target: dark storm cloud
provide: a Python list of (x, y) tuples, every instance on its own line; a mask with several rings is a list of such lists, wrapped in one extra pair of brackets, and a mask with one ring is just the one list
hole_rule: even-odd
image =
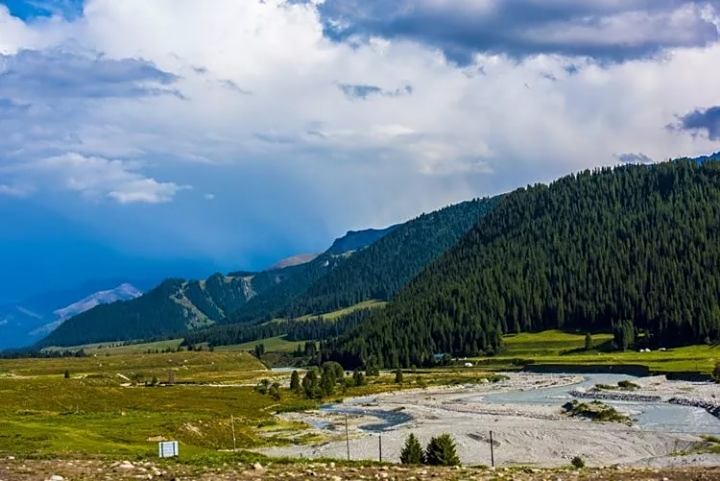
[(166, 94), (180, 95), (168, 87), (178, 79), (175, 75), (162, 71), (149, 62), (139, 59), (127, 59), (115, 60), (96, 55), (87, 55), (57, 50), (42, 51), (32, 50), (23, 50), (14, 55), (0, 55), (0, 92), (9, 98), (26, 100), (60, 98), (65, 99), (92, 98), (131, 97)]
[(678, 128), (694, 132), (705, 132), (710, 140), (720, 140), (720, 106), (715, 106), (702, 110), (695, 110), (681, 117), (680, 116)]
[(450, 59), (460, 64), (468, 64), (477, 52), (499, 53), (518, 58), (541, 53), (591, 57), (603, 61), (619, 61), (650, 56), (669, 48), (703, 46), (718, 40), (718, 31), (714, 24), (702, 15), (701, 9), (718, 8), (718, 1), (674, 0), (475, 0), (399, 0), (391, 2), (383, 0), (328, 0), (319, 7), (327, 36), (337, 41), (375, 36), (412, 40), (438, 48)]

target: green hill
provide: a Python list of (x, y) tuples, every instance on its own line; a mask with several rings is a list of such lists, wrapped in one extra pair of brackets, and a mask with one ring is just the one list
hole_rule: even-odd
[(350, 306), (369, 299), (388, 300), (431, 262), (451, 247), (496, 204), (497, 198), (463, 202), (428, 214), (424, 214), (393, 229), (389, 234), (355, 254), (344, 263), (314, 283), (288, 307), (286, 314), (292, 317), (310, 313), (328, 312)]
[(467, 357), (502, 350), (501, 334), (559, 328), (606, 331), (623, 324), (639, 332), (648, 345), (667, 346), (719, 341), (720, 333), (720, 162), (710, 161), (701, 164), (682, 160), (649, 166), (626, 166), (567, 176), (549, 185), (537, 185), (508, 194), (453, 248), (426, 269), (383, 310), (357, 329), (324, 347), (329, 356), (348, 365), (371, 362), (387, 366), (428, 364), (438, 352)]

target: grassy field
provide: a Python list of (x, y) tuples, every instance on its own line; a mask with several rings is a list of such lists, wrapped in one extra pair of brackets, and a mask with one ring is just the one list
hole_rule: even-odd
[[(720, 361), (720, 346), (699, 345), (668, 349), (664, 351), (657, 350), (650, 352), (629, 351), (623, 352), (607, 352), (603, 349), (584, 350), (584, 334), (570, 333), (554, 330), (537, 333), (526, 333), (504, 336), (505, 351), (497, 356), (477, 359), (487, 368), (500, 369), (531, 363), (536, 365), (553, 364), (579, 366), (602, 365), (639, 365), (648, 367), (652, 372), (670, 373), (675, 372), (688, 372), (711, 373), (716, 363)], [(612, 340), (612, 334), (593, 334), (593, 346), (602, 346)]]
[[(257, 394), (252, 386), (258, 378), (271, 376), (261, 363), (247, 353), (182, 352), (156, 354), (119, 353), (78, 358), (0, 360), (0, 453), (42, 456), (86, 455), (151, 456), (156, 448), (155, 440), (161, 438), (179, 439), (190, 457), (230, 446), (230, 431), (229, 420), (232, 414), (239, 420), (236, 429), (241, 446), (248, 447), (264, 443), (265, 432), (252, 428), (260, 423), (271, 425), (273, 420), (267, 408), (273, 403), (268, 397)], [(161, 382), (167, 380), (169, 371), (174, 371), (176, 384), (171, 386), (145, 386), (154, 376)], [(286, 399), (285, 403), (305, 402), (298, 399)], [(69, 371), (71, 377), (65, 380), (64, 371)]]
[(322, 318), (328, 320), (333, 320), (361, 309), (372, 309), (384, 307), (387, 303), (383, 301), (373, 300), (367, 300), (369, 301), (364, 301), (349, 307), (326, 313), (317, 315), (317, 314), (306, 315), (297, 318), (298, 321), (307, 320), (315, 318)]
[[(259, 393), (253, 388), (262, 378), (286, 382), (290, 374), (269, 371), (254, 357), (243, 351), (186, 351), (163, 353), (151, 353), (104, 347), (95, 354), (84, 357), (0, 359), (0, 456), (36, 457), (57, 459), (96, 456), (118, 459), (146, 459), (156, 457), (157, 440), (172, 439), (181, 442), (184, 463), (222, 463), (234, 460), (238, 455), (225, 451), (233, 447), (231, 417), (235, 419), (235, 434), (238, 449), (318, 440), (316, 435), (307, 432), (304, 425), (279, 420), (273, 414), (279, 411), (315, 408), (321, 401), (309, 400), (282, 387), (280, 401)], [(384, 373), (378, 377), (368, 378), (367, 385), (337, 391), (329, 400), (405, 388), (478, 381), (484, 377), (493, 377), (478, 370), (445, 369), (407, 372), (403, 385), (394, 384), (394, 373)], [(175, 378), (175, 385), (166, 384), (171, 370)]]
[(247, 342), (242, 344), (216, 347), (215, 350), (220, 352), (227, 351), (251, 351), (259, 344), (263, 344), (267, 352), (278, 352), (287, 353), (294, 352), (298, 346), (303, 346), (305, 341), (290, 341), (285, 339), (284, 335), (260, 340)]

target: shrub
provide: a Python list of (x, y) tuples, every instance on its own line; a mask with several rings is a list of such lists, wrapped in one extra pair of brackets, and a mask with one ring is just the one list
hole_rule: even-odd
[(398, 368), (395, 373), (395, 383), (398, 384), (402, 384), (403, 382), (403, 373), (401, 369), (399, 368)]
[(713, 378), (714, 376), (715, 381), (720, 383), (720, 362), (718, 362), (715, 366), (713, 373)]
[(66, 369), (64, 373), (64, 379), (68, 379), (70, 378), (70, 374), (69, 370)]
[(270, 386), (268, 392), (272, 399), (276, 401), (280, 401), (281, 397), (280, 386), (280, 384), (276, 382)]
[(578, 457), (580, 456), (575, 456), (571, 461), (572, 466), (576, 469), (581, 469), (585, 467), (585, 463), (582, 458)]
[(444, 434), (432, 438), (425, 451), (425, 462), (430, 465), (441, 466), (452, 466), (459, 465), (460, 461), (457, 454), (455, 442), (449, 434)]
[(423, 464), (424, 460), (423, 450), (418, 440), (413, 433), (406, 438), (404, 446), (401, 452), (400, 459), (402, 464), (410, 464), (412, 465)]

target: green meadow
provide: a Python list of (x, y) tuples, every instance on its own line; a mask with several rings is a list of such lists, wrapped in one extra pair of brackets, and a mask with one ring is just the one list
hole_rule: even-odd
[(505, 336), (504, 341), (505, 350), (498, 356), (478, 358), (480, 364), (490, 369), (516, 368), (526, 364), (545, 365), (590, 366), (597, 365), (635, 365), (646, 366), (650, 371), (659, 373), (694, 372), (710, 374), (720, 359), (720, 345), (698, 345), (645, 352), (630, 350), (624, 352), (609, 350), (609, 344), (612, 340), (612, 335), (607, 333), (593, 334), (593, 349), (585, 351), (585, 335), (581, 333), (571, 333), (555, 330), (536, 333), (523, 333)]

